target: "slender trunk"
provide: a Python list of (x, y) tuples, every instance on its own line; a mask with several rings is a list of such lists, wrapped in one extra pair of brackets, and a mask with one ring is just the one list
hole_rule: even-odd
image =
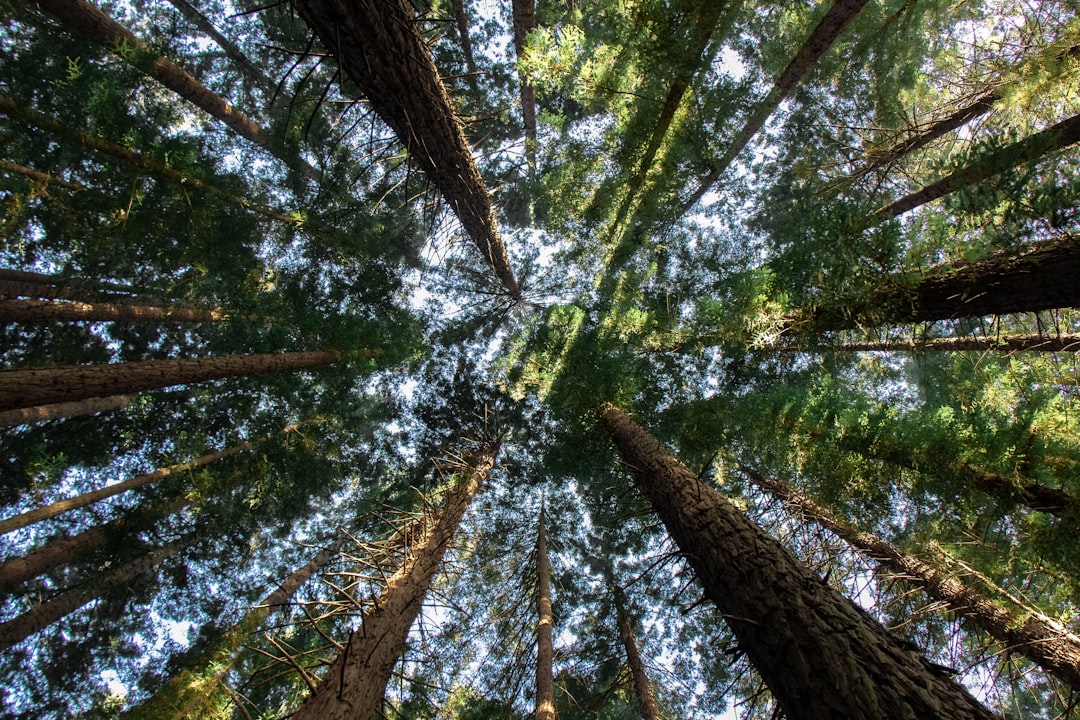
[(547, 552), (547, 545), (544, 510), (541, 509), (537, 538), (537, 609), (538, 615), (537, 638), (537, 662), (535, 687), (536, 699), (535, 720), (555, 720), (553, 665), (553, 621), (550, 588), (550, 568)]
[(654, 693), (641, 657), (625, 605), (625, 599), (620, 588), (614, 588), (617, 620), (620, 639), (624, 648), (635, 694), (643, 720), (661, 720)]
[[(521, 101), (526, 155), (530, 178), (535, 179), (537, 139), (535, 87), (529, 82), (524, 74), (519, 71), (520, 97)], [(523, 61), (527, 35), (536, 28), (535, 5), (533, 0), (512, 0), (514, 44), (519, 64)]]
[(1048, 154), (1080, 142), (1080, 114), (1062, 121), (1021, 141), (1000, 149), (981, 159), (914, 193), (908, 195), (877, 211), (870, 219), (871, 224), (894, 218), (910, 210), (937, 199), (964, 187), (969, 186), (996, 175), (1007, 169), (1042, 157)]
[(340, 359), (340, 353), (335, 351), (312, 351), (181, 359), (153, 360), (124, 363), (78, 366), (68, 366), (0, 371), (0, 410), (30, 407), (47, 404), (120, 394), (143, 392), (173, 386), (231, 377), (255, 375), (329, 365)]
[(758, 104), (742, 129), (735, 137), (725, 154), (713, 164), (713, 169), (682, 207), (683, 213), (688, 212), (715, 183), (761, 128), (779, 105), (814, 67), (819, 59), (832, 45), (850, 21), (862, 10), (867, 0), (836, 0), (782, 73), (767, 96)]
[(515, 300), (520, 299), (520, 292), (496, 224), (490, 199), (446, 91), (426, 45), (414, 22), (412, 5), (406, 0), (297, 0), (300, 15), (311, 26), (329, 52), (335, 56), (343, 72), (362, 90), (376, 114), (392, 129), (414, 159), (450, 205), (486, 261)]
[(37, 324), (61, 321), (187, 322), (196, 323), (221, 321), (227, 317), (221, 309), (202, 309), (186, 305), (164, 306), (125, 304), (70, 302), (29, 299), (0, 299), (0, 322), (7, 322), (27, 324)]
[(37, 606), (25, 613), (0, 625), (0, 651), (6, 650), (107, 593), (128, 586), (132, 580), (151, 570), (162, 561), (180, 551), (190, 540), (173, 542), (149, 553), (113, 571), (100, 576), (84, 586), (73, 589)]
[(81, 560), (115, 540), (124, 537), (134, 527), (140, 527), (152, 521), (171, 516), (189, 505), (191, 501), (185, 494), (168, 501), (151, 507), (129, 518), (123, 517), (104, 524), (94, 526), (72, 536), (59, 538), (40, 548), (25, 555), (8, 560), (0, 565), (0, 592), (11, 593), (20, 585), (60, 566)]
[(865, 297), (817, 307), (800, 313), (792, 320), (791, 327), (798, 330), (802, 326), (814, 332), (850, 329), (862, 326), (888, 325), (1036, 311), (1080, 306), (1080, 242), (1067, 236), (1056, 240), (1034, 244), (1019, 251), (1000, 251), (975, 262), (933, 272), (924, 276), (893, 276)]
[(364, 611), (359, 628), (351, 634), (345, 648), (338, 654), (312, 693), (292, 717), (296, 720), (370, 720), (382, 702), (387, 682), (406, 644), (409, 631), (421, 609), (424, 597), (466, 509), (494, 465), (498, 447), (493, 446), (480, 453), (450, 493), (437, 517), (429, 517), (424, 523), (421, 537), (416, 541), (401, 568), (388, 581), (385, 589), (373, 606)]
[(57, 18), (69, 29), (103, 46), (228, 127), (241, 136), (283, 160), (289, 167), (295, 167), (307, 177), (318, 183), (321, 176), (319, 171), (305, 162), (282, 151), (267, 132), (225, 100), (212, 92), (170, 60), (160, 55), (124, 27), (117, 23), (99, 8), (85, 0), (37, 0), (37, 5)]
[[(22, 296), (40, 299), (63, 299), (93, 302), (101, 299), (103, 293), (113, 292), (139, 296), (141, 300), (145, 295), (144, 290), (128, 284), (104, 281), (91, 281), (16, 269), (0, 268), (0, 297), (17, 297)], [(145, 300), (143, 304), (150, 304), (157, 300)], [(31, 292), (22, 292), (23, 288)]]
[(157, 160), (140, 154), (123, 145), (106, 140), (81, 130), (69, 126), (32, 108), (20, 107), (13, 100), (0, 94), (0, 112), (18, 121), (69, 139), (97, 152), (122, 162), (149, 175), (179, 183), (185, 187), (216, 196), (229, 203), (289, 225), (296, 225), (299, 221), (294, 217), (282, 214), (270, 208), (259, 205), (176, 170)]
[(0, 427), (7, 427), (48, 421), (70, 417), (95, 414), (125, 408), (135, 399), (135, 395), (116, 395), (102, 398), (92, 398), (80, 401), (56, 403), (5, 411), (0, 411)]
[(958, 615), (970, 621), (1003, 645), (1010, 652), (1020, 653), (1055, 677), (1074, 687), (1080, 687), (1080, 638), (1052, 619), (1035, 612), (1018, 619), (1010, 611), (959, 580), (943, 573), (928, 563), (868, 533), (862, 532), (829, 512), (781, 481), (766, 477), (748, 467), (741, 467), (742, 471), (757, 485), (769, 493), (781, 499), (800, 515), (826, 528), (879, 563), (886, 570), (923, 589), (928, 596)]
[(222, 709), (230, 706), (234, 694), (224, 686), (226, 677), (241, 656), (240, 650), (247, 639), (262, 628), (273, 613), (287, 604), (298, 589), (337, 556), (343, 544), (345, 536), (341, 536), (317, 554), (306, 564), (292, 573), (280, 586), (268, 595), (257, 605), (246, 612), (240, 620), (222, 634), (212, 646), (174, 677), (149, 700), (123, 714), (123, 720), (193, 720), (223, 716)]
[(826, 351), (849, 352), (961, 352), (965, 351), (1038, 352), (1080, 352), (1080, 334), (1062, 334), (1051, 336), (1036, 334), (1022, 334), (991, 337), (953, 337), (920, 339), (912, 341), (900, 340), (878, 341), (861, 341), (816, 347), (804, 347), (793, 345), (771, 348), (778, 352), (815, 352)]
[(469, 21), (466, 4), (466, 0), (452, 0), (453, 9), (459, 37), (469, 77), (469, 81), (474, 93), (478, 92), (476, 77), (478, 72), (474, 57), (470, 36)]
[[(139, 488), (182, 473), (186, 473), (240, 453), (272, 438), (273, 434), (264, 437), (201, 456), (192, 460), (164, 468), (70, 498), (53, 503), (0, 521), (0, 535), (52, 518), (69, 511), (86, 506), (129, 490)], [(285, 428), (277, 434), (285, 435), (298, 429), (296, 425)]]
[(925, 718), (989, 720), (994, 716), (952, 680), (935, 671), (918, 653), (906, 648), (870, 616), (826, 583), (747, 517), (737, 507), (702, 482), (657, 441), (615, 406), (606, 403), (601, 410), (603, 423), (612, 436), (624, 462), (703, 585), (706, 594), (724, 616), (743, 650), (761, 675), (786, 716), (792, 720)]
[(0, 169), (2, 169), (22, 175), (34, 181), (43, 187), (54, 185), (68, 190), (77, 191), (82, 191), (88, 189), (80, 184), (66, 181), (51, 174), (11, 162), (6, 160), (0, 159)]

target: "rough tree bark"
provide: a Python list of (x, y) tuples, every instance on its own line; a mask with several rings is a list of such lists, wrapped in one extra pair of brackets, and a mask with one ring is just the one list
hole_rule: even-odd
[(537, 662), (535, 683), (536, 701), (534, 720), (555, 720), (553, 665), (553, 620), (550, 587), (550, 568), (547, 550), (547, 540), (544, 509), (541, 509), (538, 526), (536, 550), (537, 554)]
[(1007, 335), (992, 337), (961, 337), (927, 338), (914, 340), (860, 341), (815, 347), (789, 345), (772, 348), (776, 352), (816, 352), (825, 351), (848, 352), (959, 352), (970, 351), (983, 352), (990, 351), (1013, 352), (1080, 352), (1080, 334), (1066, 334), (1052, 336), (1037, 334)]
[[(536, 97), (535, 88), (519, 70), (520, 95), (525, 142), (526, 157), (529, 171), (530, 179), (535, 179), (537, 139), (536, 110)], [(523, 61), (527, 35), (536, 28), (535, 4), (533, 0), (512, 0), (513, 28), (515, 50), (519, 63)]]
[(0, 412), (0, 427), (7, 427), (78, 416), (95, 414), (125, 408), (137, 397), (133, 395), (117, 395), (103, 398), (92, 398), (80, 401), (49, 404)]
[(1080, 687), (1080, 637), (1045, 615), (1033, 612), (1020, 619), (1007, 609), (959, 580), (940, 571), (928, 563), (868, 533), (859, 530), (798, 493), (786, 483), (763, 475), (744, 465), (741, 470), (759, 487), (782, 500), (801, 516), (826, 528), (877, 562), (887, 571), (924, 590), (929, 597), (941, 603), (952, 612), (970, 621), (1003, 645), (1008, 651), (1022, 654), (1052, 675), (1074, 687)]
[(924, 718), (989, 720), (994, 716), (952, 680), (937, 671), (918, 654), (903, 645), (861, 609), (824, 582), (779, 543), (748, 519), (737, 507), (702, 482), (655, 439), (614, 405), (604, 404), (600, 415), (630, 473), (651, 503), (704, 587), (705, 593), (724, 616), (743, 650), (761, 675), (786, 716), (792, 720), (879, 720)]
[(226, 319), (227, 314), (219, 309), (204, 309), (183, 305), (167, 306), (81, 302), (28, 299), (0, 299), (0, 322), (31, 324), (69, 321), (73, 322), (84, 321), (104, 322), (109, 321), (144, 322), (188, 322), (192, 323), (215, 322)]
[(499, 446), (493, 444), (476, 455), (446, 498), (442, 511), (425, 519), (419, 536), (399, 571), (389, 578), (386, 587), (373, 606), (364, 611), (358, 629), (351, 634), (344, 649), (338, 654), (310, 696), (292, 716), (293, 720), (370, 720), (381, 704), (391, 673), (406, 645), (409, 630), (419, 613), (426, 593), (466, 509), (494, 465)]
[(640, 654), (626, 605), (626, 599), (622, 589), (616, 586), (613, 576), (609, 582), (609, 588), (614, 600), (619, 636), (624, 648), (635, 694), (643, 720), (661, 720), (654, 692)]
[(31, 407), (54, 403), (138, 392), (217, 379), (319, 367), (331, 364), (340, 359), (341, 353), (334, 351), (313, 351), (270, 354), (239, 355), (210, 358), (152, 360), (124, 363), (78, 366), (66, 366), (0, 371), (0, 410)]
[(489, 197), (447, 93), (425, 43), (414, 22), (412, 5), (406, 0), (296, 0), (301, 17), (310, 25), (347, 75), (362, 90), (376, 114), (394, 131), (409, 153), (442, 194), (485, 259), (514, 299), (520, 299), (520, 292), (497, 227)]

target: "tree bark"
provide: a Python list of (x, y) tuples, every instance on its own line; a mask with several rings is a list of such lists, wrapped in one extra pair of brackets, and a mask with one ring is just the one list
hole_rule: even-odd
[(688, 212), (715, 183), (756, 134), (779, 105), (813, 68), (821, 57), (832, 45), (844, 29), (864, 7), (866, 0), (836, 0), (776, 81), (769, 93), (757, 106), (744, 126), (736, 136), (723, 156), (713, 163), (713, 169), (701, 182), (698, 188), (682, 206), (682, 213)]
[(497, 445), (481, 451), (448, 496), (441, 512), (422, 521), (421, 536), (414, 544), (401, 568), (388, 581), (386, 587), (373, 606), (364, 611), (359, 628), (351, 634), (345, 647), (336, 657), (313, 692), (292, 716), (293, 720), (370, 720), (382, 703), (387, 682), (406, 644), (409, 631), (421, 609), (425, 595), (466, 509), (494, 465), (498, 449)]
[(135, 395), (116, 395), (102, 398), (92, 398), (80, 401), (51, 404), (5, 411), (0, 411), (0, 427), (7, 427), (91, 414), (106, 412), (126, 407), (135, 399)]
[(78, 366), (68, 366), (0, 371), (0, 410), (30, 407), (54, 403), (146, 391), (178, 385), (231, 377), (255, 375), (329, 365), (340, 359), (341, 354), (335, 350), (270, 354), (238, 355), (208, 358), (153, 360), (124, 363)]
[(469, 82), (474, 92), (478, 92), (476, 80), (477, 70), (470, 37), (469, 19), (466, 7), (466, 0), (451, 0), (457, 28), (469, 78)]
[(535, 688), (536, 694), (535, 720), (555, 720), (553, 665), (553, 621), (550, 588), (550, 568), (547, 552), (547, 544), (544, 512), (541, 508), (537, 537), (537, 611), (538, 615), (537, 636), (537, 662)]
[(62, 22), (67, 28), (103, 46), (228, 127), (239, 135), (281, 159), (290, 167), (294, 167), (311, 180), (319, 182), (322, 174), (299, 157), (293, 157), (281, 150), (268, 133), (225, 100), (212, 92), (170, 60), (161, 56), (127, 29), (116, 22), (99, 8), (85, 0), (36, 0), (36, 4)]
[(994, 716), (957, 684), (932, 668), (919, 654), (906, 648), (860, 608), (825, 583), (778, 542), (749, 520), (738, 508), (700, 480), (657, 441), (614, 405), (606, 404), (600, 409), (603, 423), (612, 436), (624, 462), (700, 580), (708, 596), (724, 616), (744, 652), (757, 669), (787, 717), (794, 720), (925, 718), (989, 720)]
[[(535, 87), (529, 82), (524, 74), (519, 71), (520, 97), (522, 108), (522, 115), (525, 138), (525, 147), (530, 179), (535, 179), (537, 138)], [(534, 0), (512, 0), (513, 25), (515, 49), (519, 64), (523, 61), (527, 35), (536, 28), (535, 5)]]
[(68, 190), (77, 191), (83, 191), (88, 188), (80, 184), (66, 181), (51, 174), (5, 160), (0, 159), (0, 168), (23, 176), (32, 180), (40, 186), (46, 188), (50, 185), (54, 185)]
[(741, 470), (759, 487), (782, 500), (801, 516), (826, 528), (880, 564), (883, 568), (925, 591), (928, 596), (958, 615), (970, 621), (1003, 645), (1007, 651), (1020, 653), (1052, 675), (1074, 687), (1080, 688), (1080, 638), (1060, 624), (1044, 615), (1033, 612), (1022, 618), (1015, 617), (1012, 612), (957, 579), (943, 573), (928, 563), (868, 533), (861, 531), (835, 516), (781, 481), (763, 476), (751, 468), (743, 466)]
[(162, 561), (180, 551), (190, 540), (172, 543), (149, 553), (111, 572), (98, 577), (86, 585), (66, 592), (9, 621), (0, 624), (0, 651), (4, 651), (58, 621), (92, 601), (113, 590), (126, 586), (137, 577), (151, 570)]
[(1050, 153), (1080, 142), (1080, 114), (1060, 122), (1023, 140), (998, 150), (983, 158), (914, 193), (908, 195), (877, 211), (871, 218), (870, 224), (894, 218), (917, 207), (940, 198), (957, 190), (994, 176), (1009, 168), (1040, 158)]
[(100, 322), (111, 321), (144, 322), (187, 322), (196, 323), (221, 321), (227, 317), (221, 309), (202, 309), (190, 306), (163, 306), (103, 303), (65, 302), (49, 300), (19, 299), (0, 299), (0, 322), (31, 324), (71, 321), (91, 321)]
[(656, 701), (654, 693), (643, 662), (641, 658), (621, 589), (614, 588), (617, 620), (620, 639), (624, 648), (635, 694), (643, 720), (662, 720)]
[(920, 339), (915, 340), (861, 341), (816, 347), (789, 345), (772, 348), (778, 352), (815, 352), (826, 351), (849, 352), (957, 352), (972, 351), (981, 352), (990, 351), (1013, 352), (1080, 352), (1080, 334), (1066, 334), (1050, 336), (1037, 334), (1008, 335), (993, 337), (955, 337)]
[(310, 25), (347, 75), (362, 90), (376, 114), (395, 132), (410, 154), (447, 201), (489, 265), (514, 299), (520, 300), (520, 292), (494, 218), (490, 199), (445, 89), (425, 43), (414, 22), (412, 5), (406, 0), (296, 0), (301, 17)]

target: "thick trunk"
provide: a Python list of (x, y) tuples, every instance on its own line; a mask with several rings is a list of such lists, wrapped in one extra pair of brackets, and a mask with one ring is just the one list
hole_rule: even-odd
[(812, 352), (827, 351), (850, 352), (957, 352), (972, 351), (983, 352), (990, 351), (1013, 352), (1080, 352), (1080, 334), (1062, 334), (1054, 336), (1035, 334), (1023, 334), (992, 337), (955, 337), (920, 339), (914, 341), (900, 340), (878, 341), (861, 341), (816, 347), (806, 347), (791, 345), (772, 348), (776, 352)]
[(935, 670), (919, 654), (907, 648), (857, 606), (828, 585), (732, 504), (707, 485), (617, 407), (605, 404), (601, 416), (625, 463), (701, 582), (707, 595), (726, 619), (742, 649), (764, 679), (786, 716), (792, 720), (924, 718), (991, 720), (992, 714), (957, 684)]
[(202, 309), (189, 306), (162, 306), (127, 304), (68, 302), (48, 300), (14, 299), (0, 300), (0, 321), (26, 324), (45, 323), (60, 321), (93, 321), (97, 322), (114, 321), (145, 322), (215, 322), (225, 319), (226, 314), (220, 309)]
[(480, 454), (448, 496), (441, 512), (423, 523), (423, 534), (414, 544), (404, 564), (387, 582), (386, 587), (373, 606), (365, 611), (358, 629), (351, 634), (345, 648), (338, 654), (310, 696), (292, 716), (293, 720), (370, 720), (381, 705), (387, 683), (407, 641), (409, 631), (421, 609), (424, 597), (466, 509), (494, 465), (498, 446), (493, 446)]
[(938, 181), (896, 201), (876, 212), (871, 219), (872, 224), (894, 218), (910, 210), (942, 197), (957, 190), (994, 176), (1009, 168), (1040, 158), (1050, 153), (1080, 142), (1080, 115), (1071, 117), (1025, 139), (994, 152), (973, 164), (958, 170)]
[(57, 403), (5, 411), (0, 411), (0, 427), (7, 427), (112, 411), (126, 407), (136, 398), (132, 395), (118, 395), (102, 398), (92, 398), (80, 401)]
[[(535, 176), (537, 137), (535, 88), (522, 73), (519, 73), (520, 93), (527, 162), (531, 178)], [(523, 60), (525, 47), (528, 34), (536, 28), (535, 4), (533, 0), (512, 0), (514, 43), (516, 53), (519, 63)]]
[[(264, 437), (201, 456), (189, 461), (164, 468), (70, 498), (53, 503), (0, 521), (0, 535), (4, 534), (88, 505), (124, 492), (148, 485), (178, 474), (185, 473), (238, 454), (272, 438), (273, 434)], [(298, 426), (290, 426), (283, 429), (279, 434), (284, 435), (296, 430)]]
[(0, 591), (11, 593), (21, 584), (63, 565), (80, 560), (105, 546), (112, 540), (122, 537), (134, 527), (172, 515), (191, 503), (185, 495), (147, 509), (130, 518), (119, 518), (104, 524), (95, 526), (69, 537), (63, 537), (25, 555), (8, 560), (0, 565)]
[(362, 90), (376, 114), (393, 130), (413, 158), (444, 197), (496, 275), (516, 300), (521, 295), (494, 218), (491, 202), (449, 98), (426, 45), (414, 22), (412, 5), (406, 0), (298, 0), (296, 4), (303, 19), (310, 25), (350, 79)]
[(713, 185), (761, 128), (779, 105), (814, 67), (822, 55), (829, 49), (846, 26), (862, 9), (867, 0), (836, 0), (776, 81), (770, 92), (756, 107), (742, 129), (736, 136), (723, 156), (713, 163), (713, 169), (682, 207), (684, 213), (690, 210)]
[(159, 55), (131, 32), (113, 20), (99, 8), (85, 0), (37, 0), (37, 5), (57, 18), (69, 29), (101, 45), (119, 56), (208, 114), (226, 125), (239, 135), (277, 156), (291, 167), (296, 167), (308, 178), (318, 182), (321, 176), (319, 171), (302, 160), (282, 152), (263, 129), (225, 100), (212, 92), (170, 60)]
[(1022, 618), (1015, 617), (1012, 612), (956, 579), (941, 572), (926, 562), (868, 533), (860, 531), (796, 492), (785, 483), (762, 475), (750, 468), (742, 467), (742, 471), (759, 487), (781, 499), (802, 516), (828, 529), (879, 563), (886, 570), (923, 589), (928, 596), (958, 615), (970, 621), (1004, 645), (1009, 652), (1020, 653), (1052, 675), (1074, 687), (1080, 687), (1080, 638), (1055, 621), (1034, 612)]
[(553, 621), (550, 588), (550, 567), (548, 559), (544, 512), (541, 509), (537, 540), (537, 611), (538, 615), (537, 636), (537, 662), (535, 688), (536, 696), (535, 720), (555, 720), (553, 665)]
[(155, 565), (179, 551), (186, 545), (188, 541), (178, 541), (147, 554), (109, 573), (100, 576), (86, 585), (66, 592), (9, 621), (0, 624), (0, 652), (7, 649), (58, 621), (85, 605), (109, 592), (126, 586), (137, 577), (153, 569)]
[[(864, 326), (887, 325), (1036, 311), (1080, 306), (1080, 243), (1067, 236), (1061, 239), (1035, 244), (1020, 251), (1002, 251), (975, 262), (950, 269), (944, 269), (920, 277), (898, 276), (891, 278), (871, 295), (845, 304), (839, 303), (817, 307), (807, 314), (806, 326), (813, 331), (843, 330)], [(796, 330), (801, 323), (797, 317), (792, 324)]]
[(20, 122), (68, 139), (155, 177), (169, 180), (198, 191), (213, 195), (242, 208), (290, 225), (298, 225), (298, 219), (277, 212), (270, 208), (259, 205), (178, 171), (157, 160), (140, 154), (123, 145), (109, 141), (62, 123), (31, 108), (21, 107), (8, 97), (0, 95), (0, 112)]
[(340, 353), (333, 351), (313, 351), (272, 354), (238, 355), (210, 358), (153, 360), (124, 363), (80, 366), (68, 366), (0, 371), (0, 411), (89, 398), (148, 391), (172, 386), (238, 376), (245, 376), (325, 366), (340, 360)]
[(337, 556), (344, 540), (340, 537), (316, 555), (306, 564), (292, 573), (280, 586), (247, 612), (192, 664), (186, 667), (151, 698), (123, 715), (123, 720), (202, 720), (209, 718), (229, 716), (221, 711), (230, 706), (234, 693), (224, 686), (226, 678), (240, 657), (240, 650), (251, 635), (263, 627), (273, 612), (286, 605), (299, 588)]

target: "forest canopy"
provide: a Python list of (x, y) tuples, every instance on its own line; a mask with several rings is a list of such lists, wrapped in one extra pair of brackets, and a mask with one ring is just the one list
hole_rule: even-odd
[(1080, 3), (997, 0), (665, 0), (24, 0), (0, 5), (0, 455), (0, 716), (7, 718), (291, 718), (570, 719), (1080, 718), (1080, 315)]

